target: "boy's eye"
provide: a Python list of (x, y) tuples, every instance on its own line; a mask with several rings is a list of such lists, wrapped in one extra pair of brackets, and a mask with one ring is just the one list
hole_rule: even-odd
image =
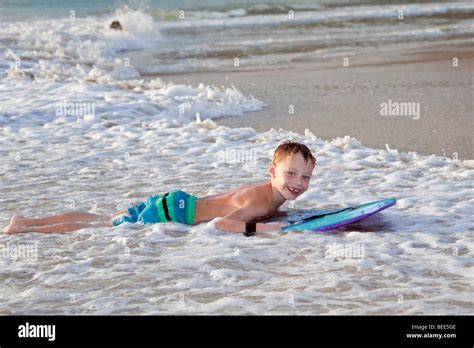
[(293, 175), (295, 173), (293, 172), (288, 172), (289, 175)]
[(309, 180), (311, 178), (308, 176), (304, 176), (305, 180)]

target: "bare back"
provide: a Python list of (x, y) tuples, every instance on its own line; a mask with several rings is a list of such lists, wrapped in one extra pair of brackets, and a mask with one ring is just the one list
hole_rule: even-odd
[(202, 222), (211, 220), (217, 217), (222, 217), (249, 204), (250, 203), (268, 207), (266, 215), (270, 215), (274, 213), (276, 209), (273, 209), (270, 204), (272, 192), (268, 182), (266, 183), (260, 183), (243, 186), (215, 195), (207, 196), (197, 199), (196, 204), (196, 212), (194, 222), (197, 224)]

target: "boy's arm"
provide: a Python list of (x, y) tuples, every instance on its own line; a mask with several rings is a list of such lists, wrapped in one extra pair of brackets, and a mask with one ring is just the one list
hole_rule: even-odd
[[(245, 232), (246, 222), (252, 221), (254, 219), (264, 216), (268, 212), (262, 207), (250, 205), (232, 212), (222, 218), (216, 222), (216, 228), (226, 231), (231, 232)], [(264, 232), (281, 231), (280, 228), (286, 224), (273, 223), (269, 224), (261, 223), (256, 223), (256, 232)]]

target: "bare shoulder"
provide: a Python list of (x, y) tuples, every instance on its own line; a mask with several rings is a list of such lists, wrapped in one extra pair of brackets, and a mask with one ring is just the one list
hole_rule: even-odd
[(262, 184), (252, 184), (254, 185), (250, 185), (239, 187), (237, 191), (239, 198), (245, 201), (251, 203), (249, 202), (261, 203), (262, 199), (263, 199), (262, 195), (266, 192)]
[(240, 198), (244, 206), (252, 208), (257, 210), (262, 213), (267, 214), (270, 209), (270, 203), (271, 191), (269, 192), (263, 184), (259, 184), (244, 188), (240, 193)]

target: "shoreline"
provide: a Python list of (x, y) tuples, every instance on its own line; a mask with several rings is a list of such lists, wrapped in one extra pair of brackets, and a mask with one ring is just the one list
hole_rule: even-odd
[[(260, 132), (273, 128), (289, 130), (302, 134), (307, 128), (318, 137), (328, 141), (338, 137), (349, 135), (361, 141), (364, 145), (376, 148), (385, 148), (387, 144), (390, 148), (402, 151), (415, 151), (423, 155), (432, 154), (461, 159), (474, 159), (472, 133), (474, 103), (472, 96), (474, 69), (474, 49), (465, 45), (449, 46), (432, 44), (421, 48), (399, 51), (400, 45), (377, 54), (367, 53), (347, 57), (349, 66), (343, 67), (343, 55), (318, 61), (300, 61), (290, 66), (276, 66), (269, 70), (201, 72), (158, 76), (164, 80), (179, 84), (196, 85), (201, 83), (223, 87), (234, 86), (245, 95), (252, 95), (268, 105), (261, 111), (214, 119), (217, 124), (232, 127), (251, 127)], [(408, 103), (419, 106), (419, 114), (399, 115), (383, 115), (381, 109), (383, 104)], [(453, 66), (453, 57), (457, 58), (457, 67)]]

